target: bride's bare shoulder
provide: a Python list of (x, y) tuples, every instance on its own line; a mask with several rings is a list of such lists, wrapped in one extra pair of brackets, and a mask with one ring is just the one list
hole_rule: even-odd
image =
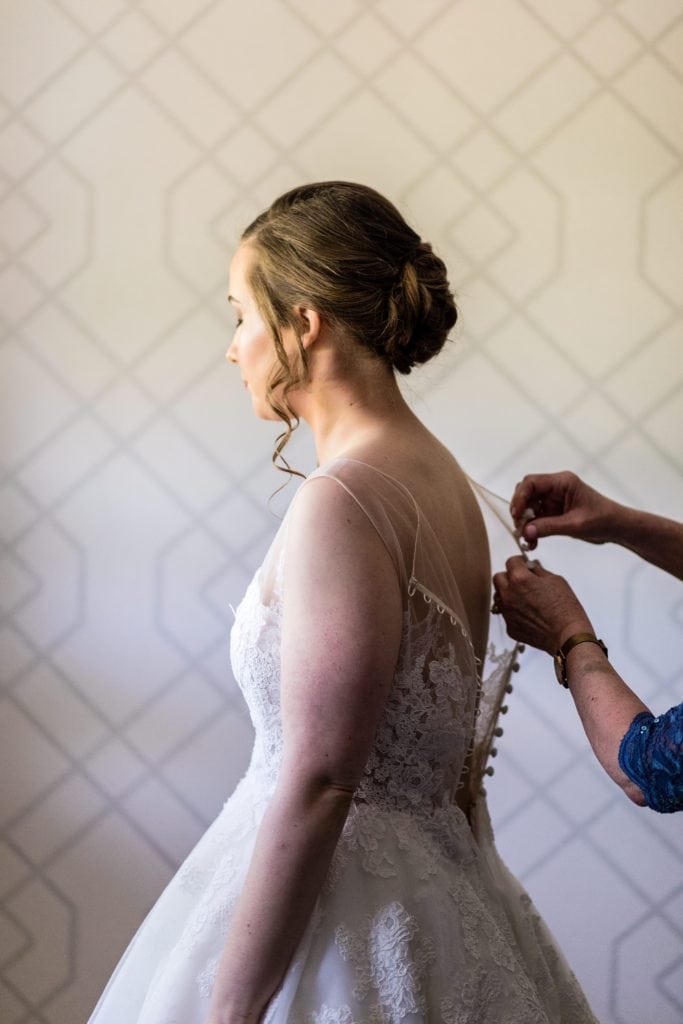
[(375, 440), (371, 443), (357, 446), (344, 452), (344, 458), (366, 464), (396, 479), (409, 489), (417, 499), (444, 494), (454, 495), (459, 489), (468, 487), (466, 475), (455, 457), (437, 438), (425, 429), (400, 435), (390, 435)]

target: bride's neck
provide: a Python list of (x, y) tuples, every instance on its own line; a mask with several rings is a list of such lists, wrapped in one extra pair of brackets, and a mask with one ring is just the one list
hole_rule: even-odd
[(404, 423), (415, 418), (402, 395), (393, 373), (381, 364), (364, 364), (345, 373), (325, 374), (312, 372), (309, 385), (297, 394), (294, 405), (298, 415), (308, 423), (312, 431), (319, 464), (322, 465), (347, 452), (365, 447), (388, 432), (396, 430)]

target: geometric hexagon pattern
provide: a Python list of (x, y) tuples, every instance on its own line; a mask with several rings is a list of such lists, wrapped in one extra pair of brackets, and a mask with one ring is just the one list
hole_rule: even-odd
[[(391, 195), (446, 258), (463, 313), (454, 345), (405, 384), (413, 406), (475, 477), (505, 495), (524, 472), (571, 467), (620, 500), (677, 517), (683, 504), (683, 120), (683, 12), (679, 0), (579, 0), (571, 5), (534, 0), (338, 0), (265, 0), (240, 5), (229, 0), (5, 0), (0, 43), (0, 741), (0, 1017), (5, 1024), (70, 1024), (85, 1019), (127, 940), (178, 864), (221, 806), (247, 762), (252, 732), (229, 668), (227, 645), (232, 613), (292, 494), (269, 496), (281, 482), (270, 466), (273, 426), (253, 421), (237, 377), (221, 361), (232, 328), (225, 302), (226, 266), (239, 231), (275, 194), (303, 180), (336, 177), (364, 180)], [(489, 793), (500, 850), (536, 900), (605, 1024), (679, 1024), (683, 1017), (683, 844), (680, 822), (630, 806), (596, 766), (567, 695), (554, 685), (547, 657), (526, 652)], [(545, 541), (544, 562), (570, 574), (622, 673), (655, 710), (664, 710), (682, 697), (681, 585), (621, 550)], [(303, 470), (313, 469), (313, 452), (302, 430), (291, 456)]]

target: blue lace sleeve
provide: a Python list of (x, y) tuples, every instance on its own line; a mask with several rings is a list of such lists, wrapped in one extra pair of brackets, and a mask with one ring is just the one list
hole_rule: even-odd
[(642, 791), (648, 807), (660, 812), (671, 812), (683, 810), (683, 702), (660, 716), (654, 717), (648, 712), (641, 713), (635, 717), (621, 743), (618, 758), (621, 769)]

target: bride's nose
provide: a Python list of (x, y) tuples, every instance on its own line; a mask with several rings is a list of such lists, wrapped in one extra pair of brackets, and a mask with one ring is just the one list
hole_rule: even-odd
[(225, 357), (226, 361), (234, 364), (238, 363), (237, 347), (234, 341), (232, 341), (226, 352)]

